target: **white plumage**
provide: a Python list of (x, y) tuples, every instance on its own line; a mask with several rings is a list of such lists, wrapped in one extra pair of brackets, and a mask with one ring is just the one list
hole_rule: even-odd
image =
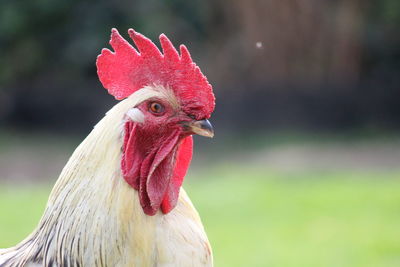
[[(120, 169), (124, 117), (128, 111), (142, 101), (154, 97), (165, 97), (163, 90), (157, 90), (151, 87), (145, 87), (119, 103), (98, 123), (90, 134), (77, 148), (67, 163), (51, 193), (45, 212), (37, 228), (23, 241), (14, 247), (0, 251), (0, 267), (13, 266), (147, 266), (212, 266), (212, 255), (209, 243), (197, 212), (182, 188), (178, 204), (169, 214), (159, 212), (154, 216), (147, 216), (143, 211), (138, 200), (138, 193), (124, 181)], [(130, 114), (139, 118), (137, 114)]]

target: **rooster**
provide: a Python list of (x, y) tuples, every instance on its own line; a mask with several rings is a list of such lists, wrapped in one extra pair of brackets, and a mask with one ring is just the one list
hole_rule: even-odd
[(110, 44), (114, 51), (103, 49), (96, 62), (98, 76), (103, 86), (120, 102), (113, 107), (76, 149), (63, 169), (51, 193), (44, 213), (36, 229), (24, 240), (14, 247), (0, 250), (0, 266), (44, 266), (48, 267), (75, 266), (212, 266), (212, 254), (210, 245), (198, 214), (186, 193), (181, 187), (192, 157), (192, 134), (213, 137), (213, 129), (208, 120), (214, 109), (215, 103), (212, 87), (192, 59), (186, 47), (181, 45), (179, 54), (165, 34), (159, 36), (162, 53), (151, 40), (130, 28), (128, 32), (136, 48), (123, 38), (116, 29), (112, 29)]

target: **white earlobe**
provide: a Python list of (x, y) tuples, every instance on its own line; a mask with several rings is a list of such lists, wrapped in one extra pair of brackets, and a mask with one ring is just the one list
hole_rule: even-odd
[(125, 114), (133, 121), (139, 123), (143, 123), (145, 119), (145, 117), (143, 113), (137, 108), (132, 108)]

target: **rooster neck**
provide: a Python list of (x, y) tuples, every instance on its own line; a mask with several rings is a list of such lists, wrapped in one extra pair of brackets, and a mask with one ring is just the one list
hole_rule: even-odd
[[(147, 236), (155, 235), (149, 229), (154, 229), (159, 216), (150, 217), (145, 215), (138, 200), (137, 192), (128, 185), (122, 177), (120, 169), (124, 119), (126, 111), (145, 99), (155, 96), (153, 90), (144, 90), (136, 97), (132, 97), (121, 102), (111, 109), (103, 119), (97, 124), (89, 135), (78, 147), (63, 170), (50, 196), (48, 205), (39, 227), (43, 226), (49, 232), (44, 237), (51, 237), (50, 243), (54, 243), (58, 250), (69, 251), (75, 255), (55, 255), (61, 263), (65, 258), (70, 258), (86, 263), (85, 266), (96, 266), (100, 263), (106, 263), (111, 266), (124, 265), (120, 261), (133, 242), (130, 238), (138, 235), (140, 231)], [(72, 249), (67, 249), (68, 245)]]
[[(195, 251), (202, 247), (198, 261), (211, 263), (211, 253), (205, 233), (197, 213), (184, 192), (182, 191), (178, 206), (166, 216), (159, 212), (154, 216), (145, 215), (140, 205), (137, 191), (127, 184), (123, 178), (120, 169), (123, 119), (126, 111), (138, 101), (153, 96), (155, 92), (148, 90), (143, 90), (116, 105), (95, 127), (89, 135), (77, 148), (64, 168), (52, 191), (44, 214), (36, 230), (25, 240), (10, 250), (10, 266), (22, 266), (28, 262), (39, 262), (46, 266), (83, 266), (149, 266), (157, 260), (170, 261), (172, 256), (176, 257), (172, 250), (176, 248), (170, 244), (176, 244), (177, 249), (184, 244), (187, 248), (187, 260), (193, 261), (192, 256)], [(186, 246), (186, 238), (195, 240)], [(182, 229), (187, 234), (182, 234)]]

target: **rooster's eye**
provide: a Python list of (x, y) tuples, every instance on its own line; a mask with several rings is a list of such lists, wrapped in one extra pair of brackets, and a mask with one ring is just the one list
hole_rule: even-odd
[(161, 104), (157, 102), (151, 102), (149, 106), (149, 110), (154, 114), (158, 114), (158, 115), (162, 113), (164, 110), (164, 106)]

